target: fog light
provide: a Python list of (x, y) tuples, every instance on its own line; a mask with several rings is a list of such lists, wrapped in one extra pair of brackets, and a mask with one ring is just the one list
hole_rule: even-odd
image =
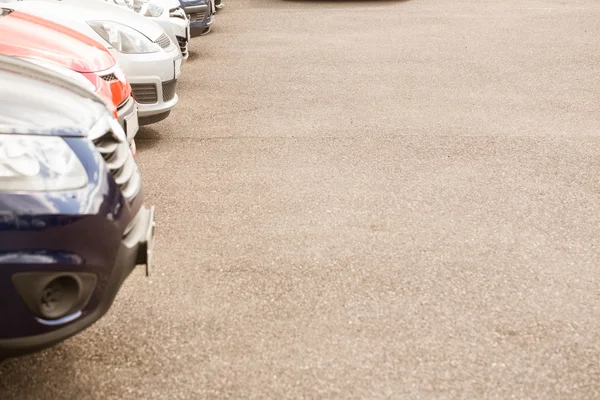
[(54, 279), (44, 287), (39, 303), (39, 308), (43, 317), (47, 319), (57, 319), (69, 314), (69, 312), (76, 303), (79, 296), (80, 288), (78, 283), (73, 277), (67, 276), (62, 276)]
[(86, 305), (94, 289), (96, 282), (96, 275), (88, 273), (60, 273), (30, 272), (16, 274), (12, 276), (13, 283), (19, 294), (32, 312), (42, 319), (49, 320), (59, 319), (79, 311)]

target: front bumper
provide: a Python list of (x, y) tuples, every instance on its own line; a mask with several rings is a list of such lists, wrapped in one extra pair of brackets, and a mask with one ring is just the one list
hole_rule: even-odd
[(207, 4), (192, 6), (187, 6), (183, 8), (190, 22), (190, 37), (196, 37), (208, 33), (213, 23), (213, 14), (212, 10), (211, 3)]
[(144, 54), (122, 54), (113, 49), (109, 50), (118, 61), (122, 69), (129, 79), (132, 89), (134, 98), (138, 105), (138, 115), (140, 125), (145, 125), (151, 120), (168, 115), (178, 102), (178, 97), (175, 91), (174, 82), (178, 79), (181, 72), (181, 57), (179, 49), (174, 46), (172, 51), (161, 51), (156, 53)]
[(117, 112), (119, 124), (120, 124), (127, 136), (128, 143), (131, 143), (137, 133), (139, 129), (138, 112), (138, 105), (130, 95), (122, 104), (117, 107)]
[[(59, 343), (85, 329), (101, 318), (110, 308), (122, 284), (137, 264), (145, 264), (148, 272), (151, 265), (151, 258), (154, 235), (154, 208), (142, 207), (135, 218), (126, 235), (121, 241), (116, 257), (115, 264), (103, 290), (102, 298), (97, 302), (95, 308), (90, 312), (83, 314), (78, 310), (73, 314), (55, 321), (55, 329), (43, 334), (12, 338), (0, 338), (0, 360), (4, 358), (21, 355), (41, 350)], [(50, 271), (46, 270), (42, 273), (58, 274), (74, 274), (70, 269), (62, 271)], [(59, 323), (64, 320), (63, 325)], [(22, 267), (26, 271), (26, 266)]]

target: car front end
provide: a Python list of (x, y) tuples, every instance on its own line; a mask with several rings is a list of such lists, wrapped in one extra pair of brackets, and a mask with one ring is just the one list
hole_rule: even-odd
[[(139, 54), (134, 57), (122, 57), (124, 71), (129, 71), (128, 76), (134, 98), (138, 106), (139, 125), (146, 125), (158, 122), (166, 118), (178, 102), (177, 90), (177, 82), (181, 74), (181, 67), (183, 60), (179, 54), (179, 50), (172, 45), (175, 50), (161, 52), (157, 54), (145, 55)], [(171, 40), (165, 35), (162, 40)]]
[(186, 14), (190, 24), (190, 36), (194, 37), (206, 34), (210, 32), (214, 19), (215, 10), (213, 0), (178, 0)]
[(189, 21), (184, 11), (179, 4), (178, 0), (146, 0), (142, 1), (134, 1), (134, 10), (139, 14), (150, 18), (156, 23), (161, 26), (173, 42), (179, 46), (182, 57), (184, 61), (188, 59), (189, 53), (190, 25)]
[(180, 27), (177, 31), (174, 28), (172, 32), (175, 39), (175, 43), (179, 45), (181, 54), (184, 60), (187, 60), (189, 57), (189, 41), (191, 37), (190, 27), (190, 23), (185, 12), (182, 7), (177, 4), (169, 9), (169, 19), (171, 23)]
[(148, 18), (162, 28), (172, 41), (180, 46), (181, 54), (185, 62), (188, 57), (189, 23), (185, 14), (179, 5), (178, 0), (80, 0), (80, 2), (98, 1), (116, 5), (133, 11), (140, 15)]
[(156, 123), (166, 118), (178, 102), (178, 97), (176, 92), (177, 82), (181, 74), (181, 67), (183, 60), (178, 46), (174, 43), (166, 32), (157, 25), (149, 21), (155, 28), (145, 30), (143, 25), (128, 26), (121, 22), (106, 20), (86, 21), (102, 41), (109, 45), (108, 49), (118, 61), (121, 68), (129, 80), (134, 98), (138, 106), (138, 117), (140, 126)]
[(125, 75), (117, 64), (106, 70), (91, 72), (77, 73), (65, 67), (36, 59), (29, 59), (23, 56), (23, 59), (29, 61), (65, 76), (70, 80), (79, 82), (83, 85), (86, 86), (78, 76), (84, 77), (90, 83), (89, 90), (93, 92), (106, 101), (107, 106), (119, 123), (126, 135), (127, 141), (131, 144), (139, 129), (138, 112), (138, 106), (133, 97), (131, 87)]
[(140, 174), (127, 143), (124, 133), (103, 102), (84, 88), (53, 72), (24, 61), (0, 56), (0, 310), (0, 359), (43, 349), (66, 339), (91, 325), (106, 313), (124, 281), (137, 264), (146, 264), (149, 269), (154, 233), (154, 210), (145, 206)]

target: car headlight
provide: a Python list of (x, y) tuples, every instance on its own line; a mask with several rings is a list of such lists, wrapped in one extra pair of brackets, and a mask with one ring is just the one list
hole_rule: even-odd
[[(123, 2), (128, 8), (133, 9), (134, 9), (134, 0), (123, 0)], [(118, 1), (114, 0), (113, 1), (117, 4), (121, 4)]]
[(138, 31), (125, 25), (111, 21), (88, 21), (88, 23), (101, 37), (118, 51), (122, 53), (131, 54), (140, 54), (159, 52), (161, 47), (154, 43), (147, 37)]
[(11, 134), (0, 134), (0, 191), (57, 191), (78, 189), (84, 187), (88, 182), (87, 173), (77, 156), (64, 140), (60, 137), (54, 136), (42, 136)]
[(146, 0), (134, 0), (134, 8), (133, 6), (134, 11), (146, 17), (155, 17), (153, 18), (159, 17), (164, 13), (164, 9)]

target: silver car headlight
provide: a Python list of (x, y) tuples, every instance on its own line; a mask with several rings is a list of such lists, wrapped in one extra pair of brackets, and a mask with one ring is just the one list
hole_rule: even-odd
[(88, 23), (101, 37), (118, 51), (127, 54), (139, 54), (154, 53), (160, 51), (160, 46), (154, 43), (147, 37), (135, 29), (119, 23), (111, 21), (88, 21)]
[(86, 171), (75, 153), (61, 137), (53, 136), (41, 136), (14, 134), (0, 134), (0, 191), (57, 191), (78, 189), (87, 185), (88, 179)]
[(164, 13), (164, 9), (146, 0), (134, 0), (134, 11), (146, 17), (155, 17), (153, 18), (159, 17)]

